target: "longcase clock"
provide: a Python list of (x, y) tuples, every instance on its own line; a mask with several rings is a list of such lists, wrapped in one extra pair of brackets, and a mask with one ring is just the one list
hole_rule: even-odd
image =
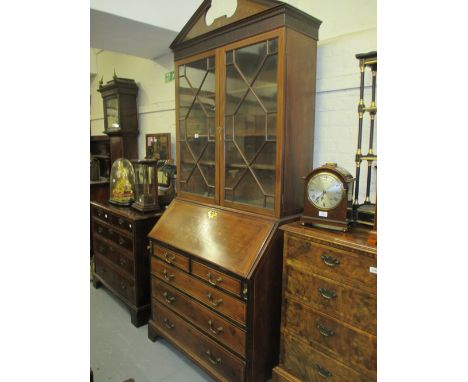
[(104, 85), (101, 82), (98, 90), (102, 95), (104, 111), (104, 133), (109, 136), (111, 163), (113, 163), (117, 158), (138, 159), (138, 153), (137, 140), (138, 134), (137, 103), (138, 87), (133, 79), (120, 78), (114, 75), (113, 79)]

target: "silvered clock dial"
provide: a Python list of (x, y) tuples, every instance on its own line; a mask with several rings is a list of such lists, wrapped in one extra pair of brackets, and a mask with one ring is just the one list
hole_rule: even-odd
[(345, 194), (343, 184), (341, 180), (333, 174), (329, 173), (319, 173), (312, 177), (309, 181), (307, 185), (308, 198), (313, 205), (322, 210), (329, 210), (335, 208), (341, 201)]

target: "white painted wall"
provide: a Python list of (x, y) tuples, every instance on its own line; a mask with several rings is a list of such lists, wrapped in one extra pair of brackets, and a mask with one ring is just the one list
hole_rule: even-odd
[[(360, 72), (355, 54), (375, 50), (377, 45), (376, 36), (376, 29), (348, 34), (322, 42), (318, 47), (316, 109), (315, 120), (314, 157), (313, 162), (315, 167), (328, 162), (336, 162), (354, 175), (355, 171), (354, 159), (357, 147), (358, 125), (358, 119), (357, 106), (359, 98)], [(363, 126), (362, 152), (367, 153), (369, 134), (369, 116), (365, 114)], [(371, 74), (367, 69), (365, 80), (366, 86), (364, 96), (365, 104), (370, 105), (371, 89)], [(376, 117), (374, 140), (374, 152), (377, 152), (378, 117)], [(360, 193), (362, 203), (365, 193), (365, 175), (361, 182)], [(371, 190), (371, 198), (375, 196), (375, 169)], [(367, 166), (365, 171), (367, 175)]]
[[(322, 20), (318, 50), (314, 158), (314, 166), (318, 166), (326, 162), (336, 162), (354, 175), (355, 171), (354, 157), (357, 145), (357, 129), (358, 123), (357, 106), (359, 95), (359, 69), (355, 54), (377, 49), (377, 31), (376, 0), (288, 0), (287, 2)], [(172, 154), (175, 155), (175, 95), (174, 82), (164, 83), (164, 74), (173, 69), (173, 58), (170, 54), (154, 61), (107, 51), (96, 51), (95, 67), (96, 75), (91, 77), (91, 122), (92, 134), (101, 134), (104, 128), (101, 96), (97, 91), (99, 79), (103, 76), (105, 82), (111, 79), (115, 67), (117, 75), (135, 79), (140, 88), (138, 100), (139, 124), (140, 129), (139, 144), (139, 158), (145, 157), (144, 137), (146, 133), (171, 132)], [(366, 78), (366, 93), (368, 98), (370, 91), (370, 74)], [(367, 139), (365, 134), (363, 140), (365, 154), (367, 146)], [(365, 131), (369, 124), (368, 116), (364, 122)], [(361, 197), (365, 193), (364, 186), (360, 192)], [(223, 9), (217, 4), (217, 9), (222, 13)], [(378, 121), (377, 126), (375, 138), (378, 132)]]

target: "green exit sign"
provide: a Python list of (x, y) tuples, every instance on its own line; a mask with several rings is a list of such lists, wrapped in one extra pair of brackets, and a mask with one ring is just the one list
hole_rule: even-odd
[(176, 72), (173, 71), (165, 73), (165, 82), (167, 83), (173, 81), (175, 78), (175, 73)]

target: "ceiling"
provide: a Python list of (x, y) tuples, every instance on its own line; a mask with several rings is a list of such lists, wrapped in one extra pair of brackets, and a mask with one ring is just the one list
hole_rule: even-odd
[(133, 1), (130, 8), (128, 0), (92, 0), (90, 12), (90, 46), (94, 48), (108, 50), (146, 58), (153, 59), (164, 55), (170, 52), (169, 46), (186, 23), (203, 1), (201, 0), (141, 0)]

